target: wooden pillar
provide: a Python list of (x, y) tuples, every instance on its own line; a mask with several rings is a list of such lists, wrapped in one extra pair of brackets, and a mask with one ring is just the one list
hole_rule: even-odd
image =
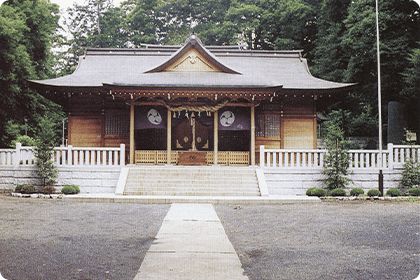
[(316, 109), (316, 105), (315, 101), (312, 100), (313, 104), (312, 108), (313, 108), (313, 140), (313, 149), (317, 149), (317, 118)]
[(251, 159), (251, 165), (254, 166), (255, 164), (255, 104), (252, 104), (251, 107), (251, 145), (250, 149)]
[(217, 165), (218, 163), (218, 111), (215, 111), (214, 114), (214, 165)]
[(284, 145), (285, 137), (284, 128), (285, 124), (284, 113), (283, 108), (281, 108), (280, 115), (280, 149), (284, 149), (285, 148)]
[(130, 164), (134, 164), (135, 148), (134, 129), (134, 103), (131, 103), (130, 112), (130, 151), (129, 153), (130, 157), (129, 162)]
[(172, 119), (171, 112), (168, 108), (167, 113), (167, 164), (170, 165), (171, 163), (171, 133), (172, 135), (171, 126), (171, 121)]

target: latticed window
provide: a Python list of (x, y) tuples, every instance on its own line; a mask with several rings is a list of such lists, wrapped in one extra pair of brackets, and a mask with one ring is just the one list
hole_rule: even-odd
[(256, 136), (269, 137), (279, 137), (280, 135), (280, 115), (272, 114), (259, 114), (261, 115), (257, 115), (257, 121), (260, 129), (256, 134)]
[(110, 135), (122, 135), (124, 136), (129, 135), (130, 131), (130, 117), (128, 113), (120, 111), (107, 111), (105, 114), (105, 134)]

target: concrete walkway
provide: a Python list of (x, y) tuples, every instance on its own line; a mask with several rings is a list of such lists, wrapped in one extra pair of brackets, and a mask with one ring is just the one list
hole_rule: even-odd
[(216, 280), (216, 279), (245, 280), (249, 278), (244, 276), (240, 260), (228, 238), (220, 221), (212, 205), (210, 204), (172, 204), (172, 205), (157, 235), (155, 240), (146, 254), (138, 273), (133, 280), (166, 279), (201, 279)]

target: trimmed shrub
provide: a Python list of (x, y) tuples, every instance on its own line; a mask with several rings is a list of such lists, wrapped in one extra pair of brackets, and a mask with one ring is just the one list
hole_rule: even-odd
[(80, 193), (80, 188), (76, 185), (71, 185), (71, 187), (72, 187), (76, 190), (76, 194), (79, 193)]
[(414, 188), (410, 188), (409, 191), (409, 195), (414, 196), (420, 196), (420, 188), (418, 187), (412, 187)]
[(399, 189), (393, 188), (391, 188), (387, 190), (386, 195), (388, 195), (392, 197), (401, 196), (401, 193)]
[(32, 194), (37, 192), (36, 188), (32, 185), (28, 184), (24, 184), (20, 190), (20, 193), (25, 194)]
[(337, 189), (333, 189), (331, 192), (331, 196), (346, 196), (346, 191), (344, 189), (340, 188), (335, 188)]
[(44, 194), (52, 194), (56, 192), (56, 188), (53, 186), (46, 186), (40, 191)]
[(66, 194), (76, 194), (80, 192), (80, 190), (78, 186), (74, 185), (67, 185), (69, 186), (65, 186), (61, 189), (61, 193)]
[(25, 186), (24, 184), (20, 184), (15, 187), (15, 192), (17, 193), (21, 193), (22, 188)]
[(412, 158), (408, 158), (410, 159), (406, 160), (403, 166), (403, 170), (401, 180), (401, 185), (404, 187), (410, 188), (414, 186), (415, 185), (419, 185), (420, 183), (420, 162), (416, 159)]
[(350, 195), (353, 196), (358, 196), (362, 194), (364, 194), (364, 190), (362, 188), (356, 187), (357, 188), (353, 188), (350, 192)]
[(370, 197), (377, 196), (381, 196), (381, 192), (379, 190), (375, 189), (370, 189), (367, 193), (368, 196)]
[(311, 196), (312, 189), (313, 190), (317, 187), (313, 187), (308, 189), (307, 188), (306, 194), (307, 196)]
[(311, 192), (311, 196), (314, 196), (323, 197), (327, 195), (327, 191), (325, 189), (321, 188), (314, 188)]

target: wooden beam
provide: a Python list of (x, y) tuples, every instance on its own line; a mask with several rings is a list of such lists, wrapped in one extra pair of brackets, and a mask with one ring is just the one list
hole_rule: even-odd
[(214, 114), (214, 165), (217, 165), (218, 163), (218, 111), (215, 111)]
[(316, 108), (316, 104), (317, 103), (313, 102), (313, 118), (314, 116), (313, 125), (313, 149), (317, 149), (317, 119)]
[(284, 149), (284, 135), (285, 137), (284, 127), (285, 121), (284, 116), (283, 109), (281, 109), (280, 120), (280, 149)]
[(170, 165), (171, 163), (171, 133), (172, 135), (171, 127), (171, 123), (172, 117), (171, 112), (168, 108), (167, 113), (167, 164)]
[(255, 106), (251, 106), (251, 143), (250, 147), (251, 161), (251, 165), (254, 166), (255, 164)]
[(129, 153), (130, 157), (129, 162), (130, 164), (134, 164), (135, 148), (134, 129), (134, 103), (131, 103), (130, 108), (130, 151)]

